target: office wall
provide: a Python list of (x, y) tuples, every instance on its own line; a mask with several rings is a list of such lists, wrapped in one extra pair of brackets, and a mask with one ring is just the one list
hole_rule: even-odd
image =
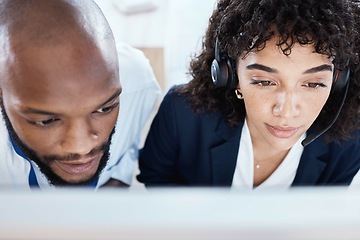
[(205, 32), (208, 20), (214, 7), (216, 0), (96, 0), (96, 1), (106, 16), (113, 30), (116, 40), (124, 42), (143, 51), (149, 59), (161, 86), (165, 93), (172, 85), (186, 82), (190, 79), (187, 75), (190, 57), (200, 50), (202, 38)]

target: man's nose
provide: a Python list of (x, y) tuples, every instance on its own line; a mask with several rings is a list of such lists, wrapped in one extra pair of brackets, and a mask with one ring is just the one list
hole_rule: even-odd
[(66, 127), (62, 142), (61, 143), (62, 149), (66, 152), (70, 154), (78, 154), (83, 155), (87, 154), (97, 146), (98, 142), (98, 135), (89, 122), (87, 121), (76, 120), (68, 124), (68, 126)]

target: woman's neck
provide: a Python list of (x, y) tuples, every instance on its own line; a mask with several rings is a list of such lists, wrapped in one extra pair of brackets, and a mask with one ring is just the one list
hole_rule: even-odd
[(257, 146), (253, 146), (254, 158), (254, 187), (258, 186), (259, 185), (264, 182), (267, 178), (271, 176), (274, 171), (275, 171), (285, 158), (289, 152), (291, 150), (290, 149), (283, 151), (278, 151), (275, 149), (261, 147)]

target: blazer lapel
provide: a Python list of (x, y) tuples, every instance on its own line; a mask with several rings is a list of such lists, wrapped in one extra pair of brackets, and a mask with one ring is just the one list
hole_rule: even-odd
[(325, 153), (329, 151), (328, 149), (328, 145), (321, 143), (322, 139), (320, 139), (315, 141), (311, 144), (304, 148), (304, 152), (303, 152), (295, 178), (292, 184), (294, 186), (298, 186), (315, 185), (327, 164), (326, 159), (322, 159), (322, 157)]
[(241, 124), (234, 128), (229, 127), (221, 118), (216, 129), (216, 133), (224, 140), (219, 144), (210, 148), (211, 154), (212, 177), (213, 181), (212, 184), (215, 186), (231, 186), (236, 164), (241, 132), (243, 124)]
[[(210, 149), (211, 155), (212, 177), (212, 184), (215, 186), (231, 186), (234, 172), (235, 170), (241, 134), (243, 123), (239, 124), (236, 128), (231, 128), (220, 118), (216, 130), (216, 134), (220, 136), (222, 140), (220, 143)], [(318, 180), (327, 165), (326, 157), (325, 155), (329, 150), (329, 146), (323, 143), (322, 142), (322, 138), (316, 140), (305, 148), (300, 161), (295, 178), (292, 184), (294, 186), (299, 186), (314, 185)]]

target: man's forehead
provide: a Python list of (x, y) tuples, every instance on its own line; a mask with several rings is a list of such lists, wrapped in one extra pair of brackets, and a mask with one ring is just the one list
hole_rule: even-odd
[[(105, 56), (101, 49), (95, 46), (88, 47), (68, 44), (66, 47), (65, 45), (39, 48), (27, 48), (16, 55), (15, 61), (6, 65), (6, 71), (0, 73), (4, 94), (4, 98), (9, 102), (19, 102), (39, 106), (39, 104), (54, 105), (59, 105), (59, 100), (61, 100), (61, 104), (71, 105), (75, 102), (83, 105), (90, 104), (92, 107), (98, 104), (120, 87), (116, 50), (112, 52), (113, 56)], [(83, 103), (79, 102), (85, 99), (88, 99)], [(90, 99), (94, 99), (93, 103), (88, 101)], [(84, 49), (79, 52), (80, 47)]]

